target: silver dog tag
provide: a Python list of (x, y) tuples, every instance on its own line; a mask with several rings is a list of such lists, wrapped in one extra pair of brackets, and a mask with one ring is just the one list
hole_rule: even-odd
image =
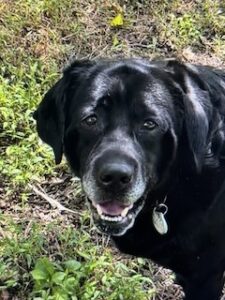
[(161, 204), (154, 208), (152, 218), (153, 224), (157, 232), (162, 235), (166, 234), (168, 231), (168, 225), (165, 218), (165, 214), (167, 213), (168, 209), (166, 205), (165, 204)]

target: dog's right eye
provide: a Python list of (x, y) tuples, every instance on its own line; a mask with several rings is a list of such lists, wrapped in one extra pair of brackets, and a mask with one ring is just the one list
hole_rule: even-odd
[(157, 125), (155, 122), (149, 119), (150, 120), (147, 120), (144, 122), (143, 127), (148, 130), (153, 130)]
[(82, 120), (82, 124), (83, 123), (88, 126), (92, 126), (96, 124), (97, 122), (97, 116), (93, 114), (94, 115), (91, 115)]

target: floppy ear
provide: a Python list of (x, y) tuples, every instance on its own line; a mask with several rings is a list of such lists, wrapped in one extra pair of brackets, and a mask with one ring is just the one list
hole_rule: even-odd
[(196, 102), (205, 96), (206, 97), (209, 95), (202, 92), (200, 94), (197, 89), (191, 87), (190, 89), (184, 97), (184, 101), (185, 103), (184, 107), (185, 111), (185, 122), (187, 135), (191, 152), (192, 152), (195, 164), (198, 171), (200, 171), (205, 158), (208, 142), (207, 137), (208, 139), (209, 125), (207, 115), (203, 108), (201, 104)]
[(59, 164), (61, 162), (63, 151), (64, 128), (65, 122), (65, 114), (64, 107), (66, 100), (66, 92), (71, 82), (75, 88), (79, 87), (80, 81), (85, 75), (85, 71), (94, 63), (89, 61), (75, 61), (64, 71), (64, 75), (46, 94), (43, 99), (38, 108), (34, 113), (33, 117), (37, 122), (37, 129), (38, 133), (42, 140), (48, 144), (53, 148), (55, 159), (56, 164)]
[(63, 110), (65, 99), (65, 94), (64, 96), (66, 85), (63, 77), (47, 92), (44, 98), (40, 104), (38, 108), (33, 115), (37, 122), (37, 129), (38, 133), (42, 140), (48, 144), (53, 148), (55, 159), (56, 164), (60, 163), (62, 158), (63, 148), (64, 121), (65, 116)]
[(197, 171), (200, 171), (204, 161), (208, 143), (209, 127), (209, 121), (211, 113), (211, 108), (209, 95), (207, 87), (198, 74), (198, 70), (194, 68), (196, 67), (182, 65), (181, 63), (175, 61), (168, 64), (170, 68), (173, 67), (173, 72), (172, 74), (174, 78), (176, 83), (178, 83), (182, 90), (183, 97), (184, 115), (185, 128), (189, 147), (193, 156), (194, 163)]

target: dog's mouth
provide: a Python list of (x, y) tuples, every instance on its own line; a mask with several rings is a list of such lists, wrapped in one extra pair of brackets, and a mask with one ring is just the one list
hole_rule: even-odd
[(125, 234), (127, 230), (133, 226), (136, 217), (141, 210), (144, 204), (144, 197), (142, 197), (132, 204), (127, 204), (129, 205), (122, 204), (117, 201), (110, 201), (98, 204), (88, 198), (88, 200), (92, 214), (93, 220), (98, 229), (99, 229), (104, 233), (111, 235), (118, 236)]

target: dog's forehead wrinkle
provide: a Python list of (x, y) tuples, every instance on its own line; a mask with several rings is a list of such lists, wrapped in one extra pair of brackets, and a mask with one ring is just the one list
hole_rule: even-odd
[(109, 94), (109, 92), (110, 78), (103, 72), (99, 73), (101, 74), (96, 75), (92, 83), (92, 95), (94, 99), (98, 99), (104, 96), (105, 95)]
[(97, 100), (102, 98), (103, 97), (108, 97), (114, 100), (120, 100), (122, 95), (125, 95), (126, 87), (127, 89), (126, 83), (124, 79), (118, 75), (112, 76), (114, 77), (108, 77), (106, 74), (102, 73), (104, 74), (100, 74), (94, 79), (93, 84), (92, 94), (92, 98)]
[(105, 85), (106, 89), (110, 84), (116, 83), (114, 82), (120, 83), (121, 78), (123, 82), (128, 79), (138, 79), (138, 77), (143, 78), (143, 76), (148, 77), (150, 77), (149, 76), (151, 72), (151, 68), (155, 68), (155, 65), (145, 61), (137, 59), (134, 60), (123, 60), (107, 65), (99, 70), (99, 72), (93, 75), (94, 81), (93, 83), (95, 88), (97, 89), (102, 86), (103, 88)]

